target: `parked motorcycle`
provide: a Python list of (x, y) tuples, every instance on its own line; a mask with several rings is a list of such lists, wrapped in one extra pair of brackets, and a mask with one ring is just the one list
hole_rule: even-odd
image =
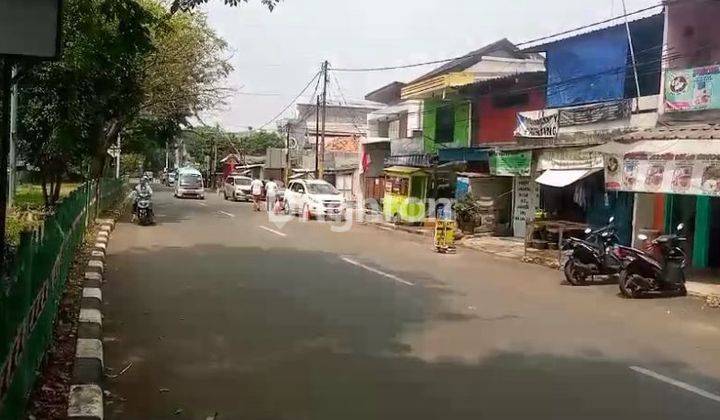
[[(619, 284), (621, 293), (625, 296), (631, 298), (636, 298), (651, 294), (673, 293), (680, 295), (687, 295), (684, 269), (686, 265), (687, 256), (682, 246), (686, 242), (686, 238), (681, 235), (685, 225), (681, 223), (677, 227), (676, 234), (663, 235), (655, 239), (648, 244), (648, 252), (636, 249), (630, 249), (623, 260), (623, 269), (620, 276)], [(658, 249), (662, 257), (661, 260), (656, 259), (651, 253)], [(648, 239), (647, 235), (641, 234), (637, 238), (644, 241)]]
[(586, 239), (571, 238), (564, 242), (562, 250), (567, 259), (564, 265), (564, 273), (567, 281), (571, 284), (577, 286), (586, 284), (597, 276), (617, 277), (622, 269), (622, 251), (624, 247), (617, 246), (619, 241), (614, 224), (614, 217), (610, 217), (608, 226), (593, 231), (589, 228), (585, 230)]
[(152, 200), (151, 194), (148, 192), (142, 192), (137, 195), (135, 207), (136, 219), (139, 225), (150, 225), (154, 223), (154, 216)]

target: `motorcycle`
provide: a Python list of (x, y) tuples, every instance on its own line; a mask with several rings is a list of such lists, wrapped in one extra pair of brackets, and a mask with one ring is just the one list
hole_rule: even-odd
[(611, 217), (607, 226), (594, 231), (589, 228), (585, 230), (586, 239), (570, 238), (564, 242), (562, 250), (567, 259), (563, 267), (566, 280), (574, 286), (584, 285), (593, 280), (595, 276), (618, 277), (622, 269), (622, 252), (624, 248), (618, 245), (619, 240), (613, 223), (615, 217)]
[[(649, 243), (647, 252), (636, 249), (629, 249), (628, 253), (623, 260), (623, 269), (620, 276), (619, 284), (621, 293), (628, 298), (638, 298), (648, 294), (674, 293), (683, 296), (687, 294), (685, 283), (685, 275), (684, 270), (687, 260), (687, 255), (681, 246), (686, 242), (686, 238), (680, 234), (684, 229), (684, 223), (677, 225), (677, 233), (660, 236)], [(660, 261), (651, 253), (658, 249), (662, 259)], [(637, 238), (644, 241), (649, 238), (643, 234), (639, 234)]]
[(144, 192), (137, 195), (135, 208), (136, 216), (139, 225), (150, 225), (154, 223), (154, 215), (151, 194), (146, 192)]

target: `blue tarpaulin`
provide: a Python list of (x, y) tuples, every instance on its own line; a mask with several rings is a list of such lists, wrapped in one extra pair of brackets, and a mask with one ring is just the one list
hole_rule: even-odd
[(620, 99), (624, 97), (628, 49), (627, 35), (623, 26), (591, 33), (552, 44), (548, 48), (546, 57), (548, 78), (547, 107), (559, 107)]

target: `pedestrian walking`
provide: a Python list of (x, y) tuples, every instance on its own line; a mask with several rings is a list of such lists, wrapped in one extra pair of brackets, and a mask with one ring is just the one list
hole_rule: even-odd
[(262, 194), (263, 184), (260, 179), (254, 179), (251, 183), (251, 190), (254, 209), (256, 211), (261, 211), (260, 202)]
[(278, 185), (272, 177), (269, 182), (267, 182), (265, 186), (267, 211), (270, 212), (274, 210), (275, 204), (277, 197)]

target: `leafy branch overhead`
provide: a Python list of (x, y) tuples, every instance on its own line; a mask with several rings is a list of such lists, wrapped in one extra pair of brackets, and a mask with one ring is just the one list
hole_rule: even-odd
[[(192, 9), (198, 6), (203, 4), (208, 3), (209, 0), (173, 0), (170, 10), (172, 14), (176, 13), (178, 11), (187, 11)], [(260, 0), (262, 4), (272, 11), (275, 7), (281, 0)], [(247, 3), (249, 0), (223, 0), (226, 5), (233, 6), (237, 6), (242, 3)]]
[(36, 64), (29, 69), (19, 83), (19, 147), (25, 161), (38, 169), (43, 183), (50, 185), (45, 199), (48, 205), (54, 205), (63, 178), (69, 174), (83, 175), (95, 178), (101, 176), (106, 167), (108, 147), (122, 134), (123, 142), (137, 153), (149, 154), (179, 133), (189, 117), (220, 104), (229, 93), (223, 82), (232, 69), (227, 60), (227, 44), (212, 31), (202, 14), (181, 12), (168, 17), (166, 5), (159, 0), (65, 0), (62, 28), (63, 50), (57, 61)]

